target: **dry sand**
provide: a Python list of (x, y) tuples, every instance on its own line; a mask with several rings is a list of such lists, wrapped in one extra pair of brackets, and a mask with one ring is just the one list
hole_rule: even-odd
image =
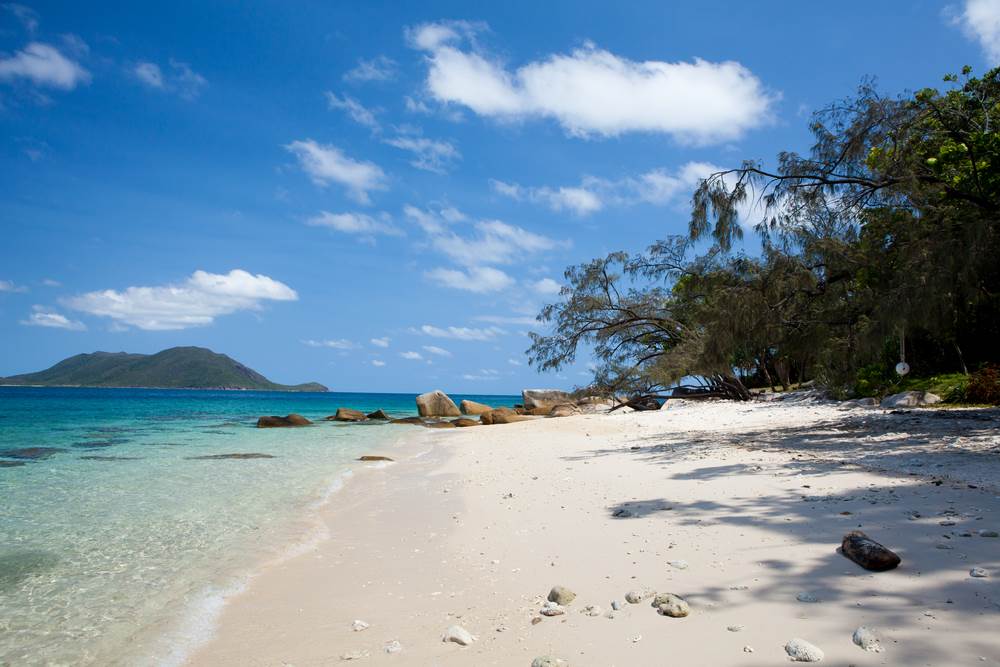
[[(333, 665), (352, 653), (359, 664), (528, 666), (536, 656), (551, 654), (576, 667), (627, 665), (786, 665), (785, 643), (797, 636), (821, 648), (832, 665), (1000, 665), (1000, 539), (979, 534), (1000, 530), (1000, 416), (995, 412), (917, 410), (900, 414), (805, 402), (685, 404), (655, 413), (592, 415), (444, 431), (414, 431), (408, 443), (387, 451), (398, 463), (360, 470), (322, 516), (332, 537), (295, 558), (269, 568), (223, 610), (215, 637), (191, 658), (191, 665)], [(843, 534), (858, 528), (896, 551), (904, 560), (895, 571), (871, 574), (836, 552)], [(660, 617), (649, 603), (625, 604), (626, 591), (646, 587), (683, 596), (692, 605), (689, 618)], [(565, 585), (578, 595), (564, 614), (532, 623), (552, 586)], [(866, 652), (852, 643), (852, 632), (863, 624), (881, 633), (883, 652)], [(469, 648), (440, 641), (445, 629), (456, 623), (479, 637)], [(609, 610), (614, 599), (623, 606), (612, 618), (581, 613), (588, 604)], [(988, 578), (970, 578), (973, 566), (987, 569)], [(383, 647), (395, 639), (403, 650), (389, 655)], [(365, 631), (352, 630), (355, 618), (371, 624)], [(799, 593), (811, 594), (818, 602), (798, 602)]]

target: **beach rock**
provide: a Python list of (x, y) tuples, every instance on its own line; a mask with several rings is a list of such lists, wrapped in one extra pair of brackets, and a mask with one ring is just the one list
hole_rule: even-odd
[(565, 614), (565, 609), (557, 603), (553, 601), (547, 601), (539, 612), (541, 615), (551, 617)]
[(598, 605), (587, 605), (581, 612), (588, 616), (594, 617), (601, 616), (603, 612), (602, 608)]
[(364, 631), (370, 627), (370, 624), (362, 620), (355, 620), (352, 625), (353, 631), (358, 632)]
[(854, 632), (852, 636), (852, 642), (867, 652), (881, 652), (882, 648), (878, 634), (874, 629), (864, 626), (860, 626)]
[(432, 421), (424, 424), (425, 427), (430, 428), (437, 429), (441, 429), (456, 428), (456, 424), (448, 421)]
[(531, 667), (569, 667), (569, 663), (564, 660), (550, 656), (539, 656), (534, 659), (531, 664)]
[(563, 586), (557, 585), (551, 589), (546, 600), (562, 605), (568, 605), (576, 598), (576, 594), (569, 589)]
[(397, 640), (391, 640), (384, 645), (383, 650), (388, 654), (394, 654), (402, 652), (402, 647), (401, 643)]
[(364, 455), (360, 457), (359, 456), (358, 461), (369, 462), (373, 462), (384, 461), (391, 462), (395, 460), (387, 456), (377, 455)]
[(448, 395), (439, 389), (434, 391), (422, 394), (416, 397), (416, 403), (419, 415), (423, 417), (458, 417), (462, 415), (459, 409)]
[(688, 616), (690, 612), (689, 604), (682, 598), (674, 594), (668, 593), (659, 594), (654, 597), (653, 605), (659, 612), (662, 615), (675, 618), (682, 618)]
[(655, 591), (647, 588), (635, 589), (626, 593), (625, 597), (626, 601), (632, 604), (637, 604), (656, 595)]
[(366, 415), (360, 411), (355, 409), (340, 407), (337, 410), (335, 415), (326, 417), (326, 421), (359, 422), (367, 419)]
[(784, 647), (786, 652), (791, 660), (797, 662), (819, 662), (823, 660), (824, 656), (824, 652), (819, 648), (804, 640), (797, 638), (793, 638)]
[(467, 418), (459, 418), (451, 421), (450, 423), (457, 427), (471, 427), (481, 425), (480, 421)]
[(561, 404), (553, 407), (546, 415), (550, 417), (564, 417), (577, 415), (582, 413), (581, 409), (575, 405), (571, 404)]
[(233, 459), (238, 460), (261, 459), (272, 459), (277, 457), (272, 455), (261, 453), (231, 453), (229, 454), (203, 455), (201, 456), (185, 457), (189, 460), (220, 460)]
[(491, 406), (465, 399), (460, 402), (460, 412), (465, 415), (477, 416), (490, 411), (494, 409)]
[(257, 424), (257, 428), (288, 427), (294, 427), (311, 425), (313, 422), (298, 414), (293, 413), (283, 417), (279, 416), (263, 416), (258, 419)]
[(970, 576), (974, 578), (986, 578), (990, 575), (986, 569), (979, 567), (974, 567), (969, 572)]
[(425, 423), (423, 418), (415, 416), (410, 417), (391, 419), (389, 423), (393, 424), (421, 425)]
[(536, 408), (546, 408), (550, 409), (560, 404), (570, 403), (574, 402), (571, 396), (567, 392), (551, 389), (524, 389), (522, 393), (523, 404), (526, 409), (530, 410)]
[(844, 536), (841, 547), (844, 555), (867, 570), (880, 572), (894, 569), (900, 564), (901, 560), (899, 556), (891, 550), (868, 537), (865, 533), (858, 531), (853, 531)]
[(918, 407), (936, 404), (942, 401), (941, 397), (929, 392), (921, 391), (907, 391), (885, 397), (879, 405), (883, 408), (895, 408)]
[(366, 415), (366, 419), (379, 420), (383, 420), (387, 421), (391, 419), (390, 415), (388, 415), (383, 409), (379, 409), (375, 411)]
[(486, 425), (514, 423), (520, 421), (527, 421), (532, 419), (532, 417), (518, 414), (513, 410), (509, 408), (497, 408), (489, 412), (480, 415), (480, 419), (481, 423)]
[(801, 592), (796, 595), (796, 599), (800, 602), (809, 603), (819, 603), (819, 598), (811, 593), (807, 592)]
[(455, 625), (449, 626), (442, 637), (442, 642), (450, 642), (458, 644), (461, 646), (469, 646), (478, 639), (459, 625)]
[(0, 456), (22, 461), (29, 460), (42, 460), (47, 459), (57, 453), (64, 451), (62, 448), (50, 447), (29, 447), (25, 448), (17, 448), (0, 451)]

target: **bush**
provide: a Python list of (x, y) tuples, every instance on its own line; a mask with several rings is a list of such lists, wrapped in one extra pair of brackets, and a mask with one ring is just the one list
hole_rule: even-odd
[(965, 400), (970, 403), (1000, 405), (1000, 367), (988, 364), (971, 374), (965, 392)]

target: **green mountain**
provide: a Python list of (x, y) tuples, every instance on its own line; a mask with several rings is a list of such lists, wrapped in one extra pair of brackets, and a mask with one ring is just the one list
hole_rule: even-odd
[(23, 385), (105, 387), (195, 388), (202, 389), (247, 389), (281, 391), (328, 391), (327, 387), (317, 383), (294, 385), (283, 385), (272, 382), (262, 375), (225, 355), (216, 353), (206, 348), (192, 347), (175, 347), (150, 355), (141, 354), (97, 352), (70, 357), (43, 371), (4, 378), (0, 378), (0, 384)]

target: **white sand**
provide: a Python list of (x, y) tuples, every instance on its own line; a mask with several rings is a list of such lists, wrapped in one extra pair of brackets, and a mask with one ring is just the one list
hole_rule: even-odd
[[(414, 429), (413, 443), (387, 452), (398, 464), (359, 471), (323, 516), (332, 537), (297, 557), (269, 568), (224, 609), (216, 637), (191, 658), (192, 665), (332, 665), (354, 651), (360, 664), (453, 665), (529, 665), (534, 657), (549, 653), (574, 665), (786, 665), (785, 643), (796, 636), (820, 647), (832, 665), (1000, 665), (1000, 539), (962, 532), (1000, 530), (1000, 420), (942, 419), (927, 410), (898, 415), (818, 404), (713, 404), (680, 406), (659, 412), (572, 417), (506, 425), (431, 432)], [(898, 552), (904, 561), (896, 571), (869, 573), (836, 552), (844, 533), (859, 528)], [(625, 605), (625, 592), (642, 587), (679, 594), (691, 603), (691, 615), (681, 620), (660, 616), (648, 604)], [(564, 584), (578, 595), (565, 614), (533, 624), (551, 586)], [(863, 624), (881, 633), (883, 653), (867, 653), (852, 643), (852, 633)], [(480, 639), (469, 648), (439, 641), (450, 625), (461, 625)], [(587, 604), (609, 609), (613, 599), (624, 605), (613, 619), (580, 613)], [(382, 646), (396, 639), (403, 651), (387, 655)], [(973, 566), (987, 568), (990, 578), (970, 578)], [(355, 618), (371, 624), (361, 633), (351, 629)], [(820, 601), (796, 601), (802, 591)], [(686, 560), (686, 570), (669, 564)]]

